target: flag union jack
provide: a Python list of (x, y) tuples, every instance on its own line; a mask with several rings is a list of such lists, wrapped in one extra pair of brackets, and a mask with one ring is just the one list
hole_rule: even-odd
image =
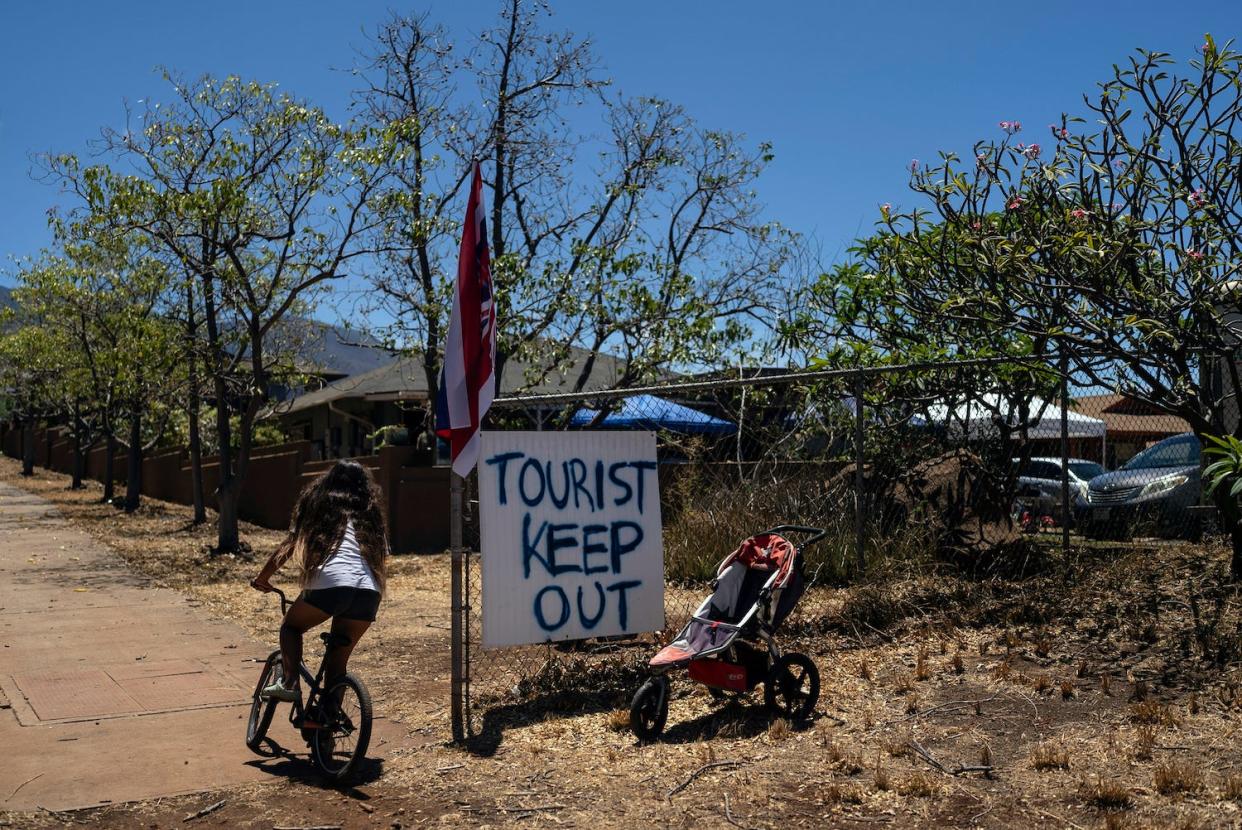
[(476, 160), (462, 234), (457, 278), (436, 403), (436, 433), (450, 443), (453, 471), (464, 477), (476, 466), (479, 453), (479, 429), (481, 421), (493, 401), (495, 389), (495, 350), (496, 318), (488, 248), (480, 166)]

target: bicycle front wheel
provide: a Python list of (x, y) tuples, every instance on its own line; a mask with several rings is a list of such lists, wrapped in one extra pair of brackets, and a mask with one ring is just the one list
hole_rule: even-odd
[(252, 703), (247, 724), (246, 745), (250, 750), (259, 754), (264, 754), (260, 748), (272, 721), (277, 702), (275, 699), (266, 699), (261, 696), (262, 690), (273, 682), (280, 674), (281, 655), (279, 651), (274, 651), (266, 660), (253, 694)]
[(323, 774), (335, 781), (343, 781), (353, 774), (364, 757), (370, 741), (372, 722), (372, 703), (367, 689), (357, 677), (347, 673), (325, 690), (321, 699), (321, 724), (311, 745), (313, 759)]

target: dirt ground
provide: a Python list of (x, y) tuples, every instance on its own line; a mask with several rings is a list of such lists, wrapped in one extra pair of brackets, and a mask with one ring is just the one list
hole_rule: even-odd
[[(759, 695), (722, 705), (685, 679), (678, 678), (664, 741), (639, 746), (628, 730), (624, 710), (637, 677), (626, 672), (650, 647), (617, 658), (612, 672), (561, 674), (573, 691), (518, 699), (502, 696), (479, 712), (483, 734), (464, 749), (448, 742), (448, 568), (445, 556), (397, 557), (381, 618), (351, 663), (372, 690), (377, 710), (408, 729), (409, 743), (347, 790), (322, 787), (301, 750), (269, 784), (58, 814), (0, 813), (0, 826), (195, 827), (343, 827), (500, 826), (675, 827), (1210, 827), (1242, 825), (1242, 752), (1235, 737), (1242, 717), (1239, 596), (1225, 581), (1225, 548), (1149, 542), (1055, 554), (1023, 579), (971, 579), (927, 566), (874, 576), (870, 585), (814, 591), (786, 631), (785, 644), (813, 654), (823, 679), (819, 708), (806, 724), (771, 720)], [(14, 461), (0, 458), (0, 478), (52, 500), (69, 519), (105, 542), (148, 578), (201, 599), (203, 613), (232, 618), (265, 640), (275, 638), (277, 603), (245, 587), (258, 562), (210, 555), (211, 528), (191, 528), (187, 507), (150, 501), (133, 517), (99, 503), (99, 487), (69, 492), (66, 477), (41, 471), (23, 480)], [(244, 535), (261, 558), (276, 545), (279, 533), (245, 526)]]

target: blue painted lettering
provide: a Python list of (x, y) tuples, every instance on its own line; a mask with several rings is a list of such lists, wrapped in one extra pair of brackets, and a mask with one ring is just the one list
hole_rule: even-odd
[[(563, 589), (556, 585), (549, 585), (540, 590), (536, 595), (534, 601), (534, 612), (537, 624), (546, 632), (552, 632), (562, 627), (569, 619), (571, 612), (570, 602)], [(550, 623), (544, 613), (544, 597), (553, 592), (560, 601), (560, 608), (559, 615), (555, 622)]]
[(605, 533), (609, 529), (606, 525), (595, 524), (584, 526), (582, 535), (583, 567), (583, 574), (589, 574), (605, 572), (610, 569), (606, 563), (593, 567), (588, 559), (593, 555), (604, 554), (608, 552), (608, 546), (604, 543), (592, 541), (592, 535)]
[[(546, 487), (544, 479), (542, 466), (535, 458), (529, 458), (523, 463), (518, 479), (520, 496), (527, 507), (533, 507), (541, 503), (544, 497)], [(530, 470), (534, 471), (538, 479), (538, 488), (537, 495), (533, 496), (529, 495), (527, 489), (527, 474)]]
[[(621, 557), (637, 548), (642, 542), (644, 535), (643, 528), (637, 523), (626, 520), (612, 522), (610, 531), (612, 572), (618, 575), (621, 571)], [(628, 541), (621, 539), (624, 530), (632, 530), (632, 535)]]
[(501, 506), (507, 504), (506, 472), (509, 461), (524, 457), (525, 453), (518, 451), (512, 451), (494, 456), (486, 460), (486, 464), (498, 467), (497, 473), (498, 483), (498, 501)]
[(606, 604), (605, 590), (597, 580), (594, 584), (598, 597), (597, 612), (592, 618), (585, 613), (583, 602), (584, 592), (582, 585), (577, 588), (577, 602), (579, 619), (583, 628), (590, 630), (594, 628), (604, 616)]

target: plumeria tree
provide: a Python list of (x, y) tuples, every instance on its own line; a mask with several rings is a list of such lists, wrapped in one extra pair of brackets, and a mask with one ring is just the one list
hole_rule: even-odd
[[(944, 153), (934, 165), (913, 165), (910, 188), (921, 198), (913, 209), (882, 208), (879, 234), (862, 247), (842, 282), (845, 295), (891, 297), (879, 304), (883, 314), (855, 314), (848, 304), (843, 324), (864, 319), (867, 331), (887, 332), (889, 342), (929, 340), (1023, 353), (1048, 359), (1064, 356), (1072, 372), (1089, 384), (1119, 390), (1186, 420), (1197, 434), (1239, 434), (1237, 337), (1227, 320), (1242, 298), (1237, 272), (1242, 259), (1242, 214), (1238, 170), (1242, 168), (1242, 54), (1209, 38), (1183, 69), (1166, 53), (1139, 51), (1083, 102), (1089, 118), (1062, 116), (1032, 141), (1020, 121), (1000, 121), (996, 138), (977, 144), (970, 159)], [(1216, 498), (1234, 541), (1233, 575), (1242, 578), (1242, 518), (1235, 500)]]

